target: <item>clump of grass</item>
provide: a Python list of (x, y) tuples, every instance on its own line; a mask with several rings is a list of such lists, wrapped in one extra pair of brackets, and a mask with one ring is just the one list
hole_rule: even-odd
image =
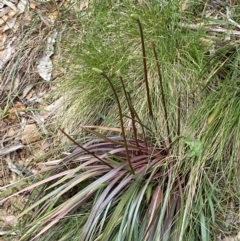
[[(31, 189), (44, 183), (48, 183), (48, 187), (44, 196), (34, 204), (25, 210), (20, 216), (24, 215), (35, 208), (35, 220), (32, 224), (28, 221), (28, 230), (21, 239), (29, 239), (34, 233), (38, 232), (31, 240), (36, 240), (43, 233), (43, 239), (46, 240), (45, 233), (68, 214), (79, 212), (83, 208), (84, 212), (80, 217), (78, 229), (82, 230), (77, 239), (84, 240), (96, 240), (100, 238), (104, 240), (114, 240), (120, 238), (130, 238), (136, 240), (156, 240), (160, 237), (171, 238), (176, 235), (175, 230), (172, 226), (182, 204), (184, 180), (182, 174), (174, 171), (177, 159), (170, 155), (170, 144), (163, 143), (158, 144), (149, 140), (147, 136), (139, 137), (136, 125), (137, 112), (132, 105), (130, 97), (126, 90), (121, 76), (119, 77), (131, 115), (132, 126), (134, 131), (127, 134), (123, 125), (122, 109), (115, 88), (112, 84), (111, 80), (102, 70), (97, 70), (109, 83), (119, 104), (119, 114), (121, 125), (120, 131), (122, 135), (117, 134), (109, 136), (101, 134), (86, 127), (81, 128), (93, 134), (86, 143), (82, 139), (80, 144), (70, 137), (64, 130), (60, 129), (65, 135), (79, 147), (68, 157), (64, 159), (59, 167), (52, 176), (31, 186), (20, 192)], [(65, 195), (69, 196), (63, 203), (58, 199)], [(66, 237), (70, 237), (73, 233), (65, 231)], [(58, 231), (53, 238), (60, 238)], [(52, 237), (52, 230), (46, 238)], [(145, 126), (138, 120), (144, 131)], [(78, 228), (73, 225), (71, 229)], [(57, 182), (51, 183), (52, 179)], [(115, 220), (122, 220), (121, 223)], [(149, 116), (151, 120), (154, 116)], [(147, 105), (150, 109), (151, 104)]]
[[(239, 208), (239, 164), (239, 117), (236, 113), (239, 108), (239, 71), (237, 67), (239, 63), (239, 47), (222, 49), (211, 56), (207, 51), (211, 47), (202, 45), (198, 39), (207, 34), (202, 30), (192, 31), (180, 28), (178, 22), (183, 19), (177, 2), (173, 1), (163, 6), (154, 1), (146, 5), (135, 5), (126, 1), (111, 8), (108, 4), (96, 5), (87, 11), (81, 22), (83, 27), (89, 26), (79, 44), (75, 42), (72, 53), (74, 57), (73, 73), (80, 72), (74, 78), (62, 84), (61, 89), (67, 96), (66, 102), (65, 119), (62, 125), (63, 132), (78, 146), (72, 154), (66, 157), (50, 177), (28, 188), (27, 190), (46, 183), (46, 190), (41, 198), (33, 205), (24, 210), (22, 216), (34, 210), (34, 218), (27, 220), (22, 240), (32, 238), (36, 235), (38, 240), (159, 240), (159, 236), (163, 240), (216, 240), (218, 235), (240, 231), (236, 221), (231, 221), (227, 227), (225, 220)], [(91, 134), (75, 142), (70, 133), (79, 134), (80, 128)], [(143, 55), (143, 40), (139, 36), (138, 26), (143, 27), (145, 48)]]
[[(22, 239), (37, 238), (41, 240), (40, 235), (44, 234), (43, 238), (46, 240), (45, 233), (67, 215), (83, 207), (87, 213), (83, 214), (80, 229), (79, 240), (92, 240), (97, 239), (112, 240), (125, 237), (137, 240), (157, 240), (159, 236), (166, 239), (175, 237), (177, 233), (177, 228), (172, 226), (175, 222), (176, 215), (179, 215), (182, 204), (184, 181), (183, 173), (178, 173), (175, 169), (177, 162), (177, 157), (170, 153), (173, 146), (172, 137), (168, 135), (167, 140), (162, 139), (159, 143), (155, 138), (155, 134), (151, 129), (151, 125), (147, 126), (143, 123), (133, 105), (131, 96), (127, 90), (121, 75), (117, 77), (121, 84), (128, 109), (131, 115), (131, 122), (133, 131), (126, 131), (124, 126), (123, 109), (119, 100), (119, 95), (109, 76), (101, 70), (94, 69), (109, 83), (117, 103), (121, 125), (119, 131), (123, 134), (104, 135), (85, 127), (83, 129), (93, 134), (87, 142), (77, 142), (68, 135), (64, 130), (60, 129), (65, 135), (79, 147), (70, 156), (63, 160), (59, 169), (54, 170), (55, 174), (21, 191), (29, 190), (42, 184), (48, 183), (48, 187), (44, 196), (23, 212), (20, 217), (35, 209), (35, 217), (33, 222), (28, 221), (28, 229)], [(149, 94), (149, 82), (141, 21), (137, 19), (141, 35), (143, 62), (145, 78), (145, 87), (147, 99), (148, 117), (148, 123), (153, 122), (155, 118), (152, 111), (152, 101)], [(153, 49), (158, 70), (158, 78), (161, 90), (164, 109), (165, 127), (169, 135), (171, 134), (167, 117), (166, 97), (163, 87), (160, 65), (154, 44)], [(58, 199), (66, 194), (69, 197), (63, 202)], [(137, 121), (142, 130), (140, 134), (136, 126)], [(114, 129), (106, 128), (110, 133)], [(68, 170), (63, 170), (66, 165)], [(50, 182), (56, 180), (55, 184)], [(65, 235), (70, 236), (72, 232)], [(117, 223), (116, 220), (123, 220)]]
[[(90, 123), (108, 125), (118, 125), (118, 113), (116, 104), (110, 87), (106, 82), (99, 78), (99, 75), (91, 71), (92, 68), (97, 68), (109, 73), (114, 85), (119, 93), (121, 105), (123, 106), (123, 115), (127, 109), (121, 84), (114, 75), (115, 72), (120, 71), (125, 82), (127, 90), (132, 94), (133, 105), (139, 112), (140, 117), (143, 121), (148, 118), (147, 101), (148, 97), (144, 95), (145, 91), (144, 80), (144, 73), (140, 67), (142, 61), (141, 54), (141, 44), (138, 29), (137, 22), (131, 18), (132, 13), (139, 16), (144, 29), (146, 47), (148, 74), (150, 93), (150, 97), (153, 102), (153, 111), (158, 119), (159, 125), (164, 125), (164, 119), (159, 109), (163, 107), (159, 82), (154, 54), (150, 47), (154, 41), (156, 50), (161, 61), (161, 66), (164, 92), (169, 94), (166, 103), (169, 113), (174, 118), (169, 118), (171, 129), (175, 129), (176, 112), (175, 107), (178, 97), (185, 94), (185, 90), (190, 95), (195, 86), (195, 83), (204, 62), (204, 56), (203, 45), (198, 41), (203, 33), (201, 30), (193, 32), (179, 28), (176, 24), (181, 18), (176, 2), (168, 3), (165, 7), (161, 7), (157, 1), (153, 1), (150, 5), (135, 5), (125, 0), (123, 4), (116, 4), (113, 8), (109, 8), (104, 4), (96, 4), (90, 9), (86, 11), (86, 16), (90, 15), (91, 17), (81, 17), (81, 27), (84, 31), (80, 41), (70, 42), (72, 51), (69, 58), (72, 58), (71, 65), (71, 72), (75, 72), (75, 76), (69, 80), (62, 83), (60, 94), (65, 93), (65, 109), (60, 111), (70, 118), (65, 118), (61, 124), (62, 128), (68, 128), (70, 133), (74, 133), (78, 129), (76, 126)], [(192, 104), (183, 97), (182, 102), (183, 106)], [(167, 133), (162, 134), (166, 137)]]

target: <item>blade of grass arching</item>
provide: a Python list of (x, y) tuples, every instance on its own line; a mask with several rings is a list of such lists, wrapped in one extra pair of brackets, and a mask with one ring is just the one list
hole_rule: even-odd
[(47, 200), (43, 203), (42, 204), (40, 208), (40, 205), (38, 205), (36, 211), (34, 213), (35, 218), (37, 217), (41, 217), (46, 215), (44, 214), (50, 214), (53, 209), (53, 208), (59, 200), (60, 199), (53, 197)]
[(131, 209), (132, 204), (135, 199), (137, 195), (137, 189), (135, 189), (125, 206), (123, 215), (121, 221), (120, 228), (119, 226), (118, 231), (117, 240), (125, 241), (127, 237), (131, 237), (128, 235), (129, 225), (130, 220), (128, 219), (129, 213), (130, 207)]
[[(143, 187), (139, 192), (134, 203), (136, 205), (131, 206), (131, 209), (129, 211), (129, 220), (133, 220), (131, 221), (130, 232), (130, 237), (132, 237), (134, 230), (135, 227), (138, 222), (137, 217), (139, 213), (139, 209), (141, 205), (143, 202), (143, 198), (146, 193), (146, 191), (150, 183), (150, 182), (154, 181), (152, 179), (155, 174), (156, 170), (153, 170), (151, 173), (151, 174)], [(139, 173), (139, 175), (143, 176), (143, 173)]]
[(46, 195), (42, 198), (33, 204), (29, 207), (19, 214), (18, 218), (19, 218), (26, 214), (33, 209), (38, 206), (45, 201), (50, 199), (53, 195), (54, 196), (62, 190), (62, 188), (63, 188), (65, 187), (60, 187), (50, 193)]
[(99, 220), (101, 214), (105, 209), (105, 208), (111, 201), (114, 197), (114, 196), (118, 194), (121, 189), (130, 181), (132, 177), (124, 178), (112, 192), (111, 190), (115, 184), (116, 186), (117, 181), (119, 181), (125, 173), (121, 173), (121, 174), (111, 181), (110, 183), (101, 194), (98, 198), (97, 201), (93, 207), (91, 212), (85, 225), (84, 226), (81, 237), (82, 240), (88, 240), (90, 234), (92, 230), (93, 229), (94, 229), (96, 225)]
[[(22, 212), (19, 216), (20, 217), (24, 215), (34, 208), (35, 207), (42, 203), (44, 201), (48, 199), (52, 196), (54, 196), (54, 198), (58, 198), (59, 197), (70, 189), (74, 186), (87, 179), (90, 177), (96, 177), (94, 176), (98, 173), (92, 171), (92, 172), (85, 174), (87, 173), (83, 173), (80, 178), (78, 176), (72, 180), (68, 183), (65, 184), (61, 186), (55, 190), (54, 190), (42, 198), (38, 201)], [(99, 172), (98, 174), (100, 174)]]
[(34, 188), (51, 181), (58, 178), (62, 176), (64, 176), (71, 172), (71, 170), (67, 170), (67, 171), (62, 172), (50, 177), (36, 183), (29, 186), (28, 187), (21, 190), (15, 193), (0, 201), (0, 204), (5, 202), (6, 201), (10, 198), (22, 193), (28, 191), (32, 190)]
[(176, 210), (179, 205), (178, 205), (180, 201), (180, 198), (179, 198), (177, 193), (175, 194), (176, 193), (172, 194), (172, 197), (170, 197), (170, 201), (168, 206), (168, 210), (166, 214), (165, 220), (164, 221), (163, 232), (163, 236), (162, 240), (165, 241), (172, 240), (172, 235), (174, 231), (173, 229), (174, 221), (174, 217), (178, 210)]
[[(61, 213), (62, 211), (66, 210), (70, 211), (73, 207), (72, 204), (78, 202), (78, 201), (81, 202), (81, 198), (82, 200), (85, 196), (90, 194), (94, 192), (101, 186), (101, 187), (106, 185), (107, 182), (114, 178), (117, 173), (122, 169), (124, 168), (124, 164), (110, 171), (103, 176), (100, 177), (95, 181), (90, 184), (74, 196), (64, 203), (64, 207), (63, 208), (59, 208), (47, 219), (50, 220)], [(78, 184), (77, 178), (74, 182), (75, 185)], [(92, 175), (93, 178), (96, 176)], [(91, 173), (94, 174), (95, 172)]]
[[(91, 192), (89, 192), (88, 195), (80, 195), (76, 195), (72, 198), (66, 202), (62, 204), (55, 210), (49, 215), (45, 216), (41, 223), (46, 225), (45, 226), (45, 227), (33, 237), (34, 238), (30, 240), (34, 240), (38, 237), (43, 234), (47, 231), (53, 226), (61, 219), (65, 216), (74, 208), (82, 202), (88, 199), (91, 194), (95, 191)], [(97, 188), (101, 188), (100, 184)], [(79, 196), (80, 196), (82, 197), (80, 198)], [(45, 224), (48, 223), (47, 225)]]
[(101, 235), (103, 231), (103, 229), (107, 221), (107, 219), (106, 221), (108, 215), (111, 210), (111, 208), (114, 204), (111, 202), (109, 202), (105, 209), (101, 220), (100, 220), (98, 232), (98, 236), (97, 234), (98, 237), (101, 236)]
[(35, 240), (44, 233), (48, 230), (55, 224), (59, 221), (60, 218), (56, 217), (58, 218), (54, 218), (54, 220), (50, 223), (45, 226), (38, 234), (31, 239), (30, 240), (30, 241), (34, 241)]
[(91, 171), (87, 171), (79, 175), (78, 175), (68, 182), (62, 186), (64, 186), (64, 189), (56, 195), (56, 199), (57, 198), (61, 196), (69, 190), (73, 188), (74, 186), (78, 185), (82, 182), (91, 178), (95, 178), (102, 175), (104, 173), (100, 171), (89, 170)]
[(128, 215), (128, 219), (127, 230), (128, 240), (132, 240), (134, 236), (136, 229), (138, 230), (139, 220), (137, 220), (137, 219), (139, 212), (139, 207), (142, 201), (142, 199), (145, 193), (146, 186), (145, 186), (142, 188), (135, 191), (137, 191), (136, 195), (137, 194), (135, 198), (132, 200), (131, 205), (129, 208)]
[(87, 166), (92, 164), (95, 163), (95, 160), (92, 160), (88, 161), (84, 163), (73, 169), (70, 169), (70, 172), (58, 181), (47, 188), (46, 190), (52, 189), (54, 187), (59, 185), (69, 179), (73, 178), (74, 175), (81, 170), (84, 170), (86, 167)]
[[(130, 174), (129, 174), (126, 176), (125, 176), (123, 180), (118, 185), (109, 195), (103, 203), (101, 204), (100, 209), (102, 209), (117, 195), (118, 195), (122, 188), (123, 189), (132, 179), (134, 177)], [(126, 172), (125, 174), (126, 175)]]
[(111, 216), (110, 220), (109, 220), (103, 233), (102, 240), (109, 240), (109, 238), (114, 228), (115, 226), (116, 228), (116, 220), (118, 220), (121, 216), (122, 218), (122, 212), (124, 208), (127, 204), (131, 198), (131, 197), (134, 193), (138, 185), (139, 177), (135, 179), (132, 184), (129, 188), (123, 195), (120, 201), (116, 207), (115, 210)]
[(163, 193), (162, 189), (160, 185), (158, 185), (153, 192), (150, 205), (149, 205), (147, 217), (147, 223), (145, 232), (145, 236), (144, 240), (148, 240), (151, 235), (152, 237), (154, 233), (153, 226), (154, 228), (153, 224), (154, 224), (157, 217), (158, 216), (156, 216), (159, 211), (159, 208), (162, 202), (163, 198)]
[(204, 241), (209, 241), (208, 229), (207, 226), (205, 216), (203, 212), (203, 211), (200, 212), (200, 216), (201, 232), (201, 240)]
[(169, 169), (168, 182), (164, 196), (163, 205), (162, 205), (160, 213), (159, 218), (157, 221), (157, 225), (154, 236), (154, 239), (158, 240), (157, 236), (158, 237), (161, 237), (162, 235), (162, 228), (164, 224), (164, 218), (166, 214), (167, 210), (167, 208), (171, 192), (173, 183), (172, 177), (173, 167), (171, 163)]
[(54, 225), (68, 213), (74, 208), (89, 197), (98, 189), (104, 186), (106, 186), (106, 182), (114, 177), (123, 167), (123, 165), (122, 165), (117, 168), (114, 169), (108, 173), (103, 176), (99, 178), (74, 196), (73, 197), (66, 201), (54, 210), (51, 214), (46, 216), (42, 222), (42, 223), (46, 223), (50, 221), (50, 223), (42, 230), (35, 236), (33, 240), (45, 232)]
[[(120, 192), (132, 179), (132, 175), (129, 175), (123, 179), (118, 185), (107, 197), (104, 201), (99, 207), (96, 215), (92, 221), (94, 222), (99, 221), (95, 219), (99, 219), (101, 214), (105, 209), (108, 205), (110, 203), (113, 201), (115, 196), (120, 196)], [(86, 229), (86, 231), (89, 235), (90, 230)]]

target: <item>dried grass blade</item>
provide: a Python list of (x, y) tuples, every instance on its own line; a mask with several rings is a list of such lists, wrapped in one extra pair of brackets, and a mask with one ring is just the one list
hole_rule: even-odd
[[(122, 129), (121, 128), (113, 127), (100, 126), (88, 125), (84, 125), (86, 126), (82, 126), (82, 128), (85, 127), (85, 128), (94, 129), (104, 130), (112, 132), (115, 132), (122, 133)], [(125, 132), (128, 134), (132, 134), (130, 135), (134, 134), (130, 131), (125, 129)]]
[(36, 183), (13, 194), (2, 200), (1, 200), (0, 204), (4, 203), (6, 201), (10, 198), (22, 193), (28, 191), (32, 190), (34, 188), (51, 181), (58, 178), (62, 176), (64, 176), (70, 173), (73, 170), (68, 170), (63, 172), (62, 172), (50, 177)]

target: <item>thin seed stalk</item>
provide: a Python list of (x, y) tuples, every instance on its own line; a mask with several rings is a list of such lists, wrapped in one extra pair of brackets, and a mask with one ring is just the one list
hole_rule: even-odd
[(81, 145), (66, 133), (63, 129), (59, 128), (59, 129), (63, 134), (75, 144), (86, 152), (91, 155), (97, 159), (101, 162), (108, 166), (112, 169), (113, 169), (115, 168), (103, 160), (101, 159), (93, 153), (91, 152), (87, 149)]
[(132, 123), (134, 136), (136, 144), (139, 149), (140, 153), (141, 152), (139, 144), (137, 135), (137, 131), (135, 119), (135, 115), (133, 105), (132, 107), (131, 101), (127, 93), (122, 77), (121, 76), (119, 77), (122, 85), (125, 96), (127, 101), (131, 116)]
[(110, 86), (111, 86), (112, 89), (117, 102), (118, 108), (119, 109), (120, 123), (122, 131), (124, 143), (126, 150), (126, 156), (129, 166), (131, 170), (132, 174), (135, 174), (135, 172), (131, 163), (128, 147), (128, 146), (125, 133), (124, 125), (123, 120), (123, 116), (120, 102), (118, 96), (114, 87), (109, 77), (103, 72), (100, 74), (108, 81)]
[(170, 130), (168, 118), (168, 114), (166, 104), (165, 95), (163, 87), (163, 84), (161, 72), (160, 65), (158, 57), (156, 50), (155, 45), (156, 44), (152, 43), (153, 50), (156, 62), (157, 67), (157, 71), (160, 84), (161, 93), (163, 106), (165, 119), (166, 123), (167, 132), (168, 138), (168, 143), (169, 141), (168, 145), (171, 146), (171, 143)]
[(148, 80), (147, 64), (146, 59), (146, 52), (145, 48), (144, 37), (141, 23), (139, 19), (137, 19), (137, 22), (139, 27), (141, 39), (142, 49), (143, 60), (144, 72), (144, 77), (146, 88), (147, 95), (147, 99), (149, 111), (149, 116), (152, 120), (153, 118), (152, 104), (151, 101), (150, 94)]

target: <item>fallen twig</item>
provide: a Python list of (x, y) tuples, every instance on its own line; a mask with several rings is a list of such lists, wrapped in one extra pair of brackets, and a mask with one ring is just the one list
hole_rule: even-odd
[(19, 149), (21, 149), (25, 146), (21, 143), (17, 143), (10, 146), (6, 147), (5, 147), (1, 149), (0, 150), (0, 156), (2, 155), (6, 155), (11, 153)]
[(226, 33), (234, 35), (236, 35), (240, 36), (240, 31), (236, 30), (226, 29), (219, 27), (214, 27), (216, 28), (204, 26), (204, 24), (203, 23), (195, 24), (179, 23), (178, 26), (185, 28), (196, 30), (196, 29), (203, 28), (207, 31), (210, 31), (220, 33)]

